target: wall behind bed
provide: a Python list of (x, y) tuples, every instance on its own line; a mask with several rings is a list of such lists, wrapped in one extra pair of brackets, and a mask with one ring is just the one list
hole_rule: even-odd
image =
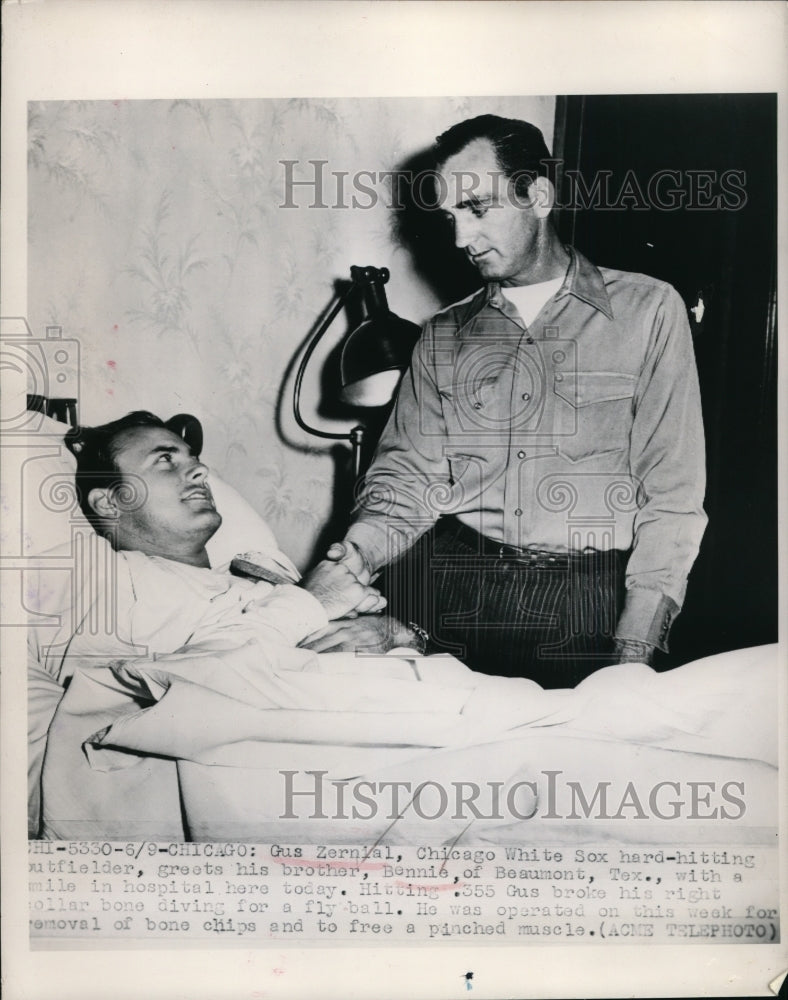
[[(302, 566), (308, 559), (335, 504), (337, 468), (329, 447), (301, 433), (278, 400), (293, 356), (353, 263), (390, 267), (389, 302), (398, 314), (420, 323), (463, 289), (431, 272), (394, 222), (391, 193), (379, 173), (412, 164), (438, 133), (463, 118), (486, 112), (528, 119), (542, 128), (549, 146), (552, 142), (555, 101), (552, 97), (396, 99), (45, 102), (29, 104), (29, 203), (28, 318), (37, 338), (52, 324), (81, 345), (80, 402), (82, 423), (99, 423), (141, 407), (167, 417), (179, 411), (193, 412), (204, 422), (207, 463), (242, 493), (270, 523), (284, 549)], [(287, 209), (286, 174), (279, 160), (296, 160), (291, 176), (302, 181), (323, 174), (323, 208), (313, 208), (315, 188), (295, 187)], [(318, 354), (305, 390), (311, 400), (317, 392), (324, 353)], [(373, 172), (359, 181), (374, 188), (374, 198), (354, 189), (353, 174), (362, 170)], [(327, 339), (327, 350), (340, 339), (348, 323), (340, 316)], [(337, 191), (337, 173), (348, 171), (344, 193)], [(325, 419), (306, 406), (308, 419)], [(309, 160), (327, 161), (317, 169)]]

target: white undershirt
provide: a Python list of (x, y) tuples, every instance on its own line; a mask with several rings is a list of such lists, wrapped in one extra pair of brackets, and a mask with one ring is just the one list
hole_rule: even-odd
[(557, 292), (563, 283), (564, 277), (562, 276), (556, 279), (529, 285), (505, 287), (501, 285), (501, 292), (517, 309), (526, 326), (530, 325), (546, 302)]

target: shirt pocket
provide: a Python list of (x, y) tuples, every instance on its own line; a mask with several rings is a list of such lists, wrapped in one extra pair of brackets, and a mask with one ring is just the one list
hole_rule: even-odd
[(498, 439), (507, 432), (512, 419), (509, 409), (510, 386), (502, 386), (499, 374), (481, 376), (467, 382), (458, 381), (440, 390), (446, 423), (450, 435), (467, 436), (472, 439), (491, 437)]
[(557, 409), (557, 446), (560, 453), (573, 460), (577, 460), (628, 449), (633, 417), (632, 402), (638, 377), (627, 373), (596, 371), (567, 373), (555, 373), (553, 385)]

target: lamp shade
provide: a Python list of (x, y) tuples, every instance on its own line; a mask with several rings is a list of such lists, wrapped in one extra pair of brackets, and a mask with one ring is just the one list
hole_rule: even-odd
[(386, 405), (394, 396), (402, 374), (409, 365), (412, 352), (421, 332), (419, 326), (397, 316), (389, 310), (383, 285), (390, 275), (387, 269), (353, 267), (351, 271), (354, 282), (362, 288), (365, 319), (346, 339), (340, 361), (343, 401), (352, 405), (374, 407)]

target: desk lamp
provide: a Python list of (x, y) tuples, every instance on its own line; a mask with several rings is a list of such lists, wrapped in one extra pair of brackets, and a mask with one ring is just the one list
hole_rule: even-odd
[(300, 400), (303, 377), (314, 350), (342, 308), (354, 294), (360, 294), (364, 319), (345, 341), (340, 358), (341, 388), (339, 399), (353, 406), (368, 407), (382, 407), (393, 399), (402, 374), (408, 366), (413, 348), (421, 332), (418, 326), (395, 315), (389, 309), (384, 287), (391, 275), (386, 268), (352, 266), (350, 287), (336, 295), (311, 338), (299, 366), (294, 385), (294, 416), (299, 426), (310, 434), (325, 439), (350, 441), (353, 449), (353, 469), (356, 480), (360, 477), (362, 449), (365, 428), (359, 424), (346, 433), (327, 432), (306, 424), (300, 412)]

